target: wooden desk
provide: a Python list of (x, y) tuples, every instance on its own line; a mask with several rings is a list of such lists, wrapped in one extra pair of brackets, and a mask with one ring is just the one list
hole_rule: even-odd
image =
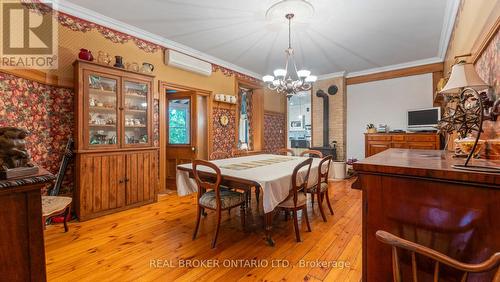
[(42, 222), (41, 189), (44, 185), (53, 180), (54, 176), (41, 168), (39, 172), (36, 176), (18, 178), (9, 180), (0, 180), (0, 224), (1, 228), (0, 235), (0, 281), (46, 281), (44, 239)]
[[(462, 163), (464, 159), (453, 159), (451, 152), (432, 150), (390, 149), (354, 164), (354, 168), (360, 175), (355, 185), (363, 189), (363, 281), (392, 281), (391, 248), (375, 239), (376, 230), (384, 230), (406, 239), (429, 247), (463, 262), (474, 263), (482, 262), (494, 253), (500, 251), (500, 174), (469, 172), (451, 168), (454, 163)], [(474, 164), (483, 165), (500, 166), (500, 161), (473, 160)], [(419, 272), (419, 280), (425, 281), (425, 275), (433, 270), (420, 267)], [(471, 275), (469, 281), (490, 281), (488, 277)], [(407, 277), (402, 281), (411, 281), (411, 277)]]

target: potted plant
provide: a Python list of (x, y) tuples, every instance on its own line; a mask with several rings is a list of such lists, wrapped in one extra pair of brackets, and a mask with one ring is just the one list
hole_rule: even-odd
[(377, 132), (374, 124), (371, 123), (366, 125), (367, 133), (375, 133)]

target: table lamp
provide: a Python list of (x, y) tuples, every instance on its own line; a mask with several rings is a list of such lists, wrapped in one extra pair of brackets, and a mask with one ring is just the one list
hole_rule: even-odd
[(483, 120), (485, 120), (483, 98), (477, 91), (487, 89), (488, 85), (479, 77), (472, 63), (459, 62), (452, 67), (452, 71), (449, 79), (444, 87), (439, 93), (450, 95), (458, 100), (455, 108), (449, 116), (443, 117), (439, 125), (440, 131), (444, 131), (450, 133), (456, 130), (463, 139), (474, 131), (478, 131), (472, 148), (467, 157), (464, 165), (454, 165), (453, 167), (459, 169), (500, 173), (500, 169), (494, 167), (476, 166), (468, 164), (475, 153), (482, 130)]

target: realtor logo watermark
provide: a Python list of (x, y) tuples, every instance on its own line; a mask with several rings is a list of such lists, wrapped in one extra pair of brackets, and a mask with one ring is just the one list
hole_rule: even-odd
[[(9, 69), (57, 69), (58, 65), (58, 27), (56, 17), (53, 16), (51, 12), (42, 13), (38, 11), (32, 10), (18, 1), (6, 0), (0, 0), (0, 5), (1, 25), (0, 31), (2, 42), (0, 45), (0, 68)], [(36, 5), (46, 5), (54, 9), (55, 1), (45, 3)]]

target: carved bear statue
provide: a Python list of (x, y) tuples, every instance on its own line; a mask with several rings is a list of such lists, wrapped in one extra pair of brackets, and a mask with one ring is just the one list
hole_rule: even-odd
[(25, 130), (20, 128), (10, 127), (0, 127), (0, 170), (7, 171), (5, 170), (21, 167), (29, 167), (33, 166), (30, 162), (30, 155), (26, 148), (26, 144), (25, 137), (30, 133)]

